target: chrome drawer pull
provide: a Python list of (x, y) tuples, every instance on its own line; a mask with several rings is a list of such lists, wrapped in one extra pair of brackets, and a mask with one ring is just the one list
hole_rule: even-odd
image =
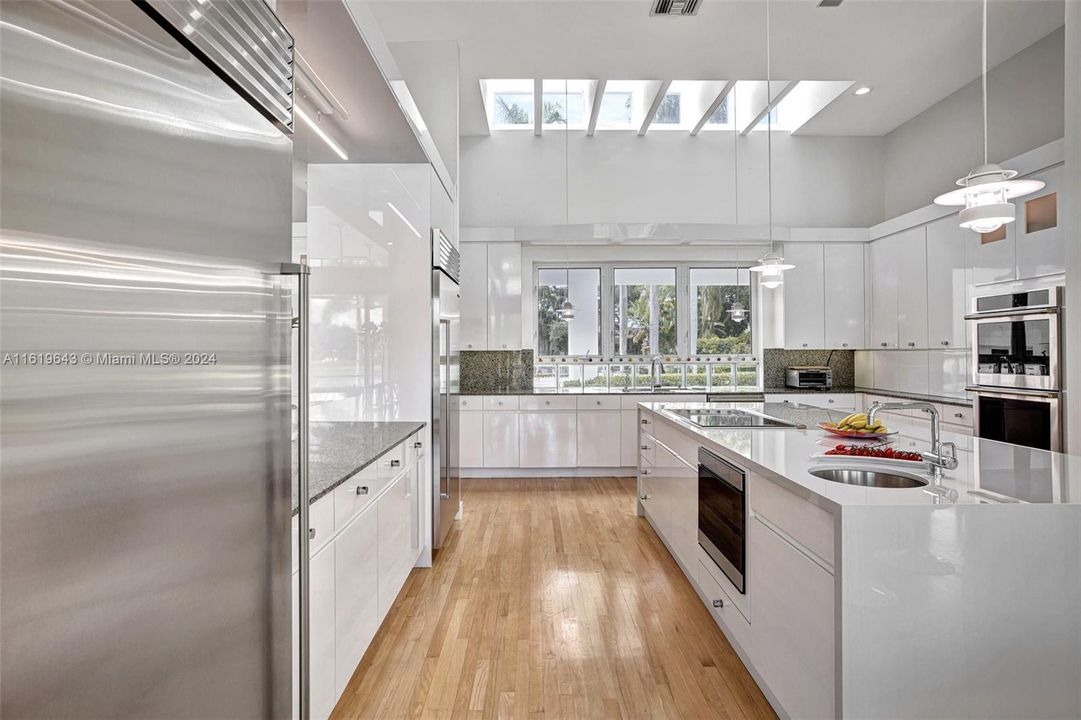
[(648, 450), (651, 448), (647, 445), (641, 445), (640, 448), (642, 450)]
[(649, 500), (653, 497), (652, 496), (648, 494), (640, 495), (640, 499), (644, 501)]
[(359, 496), (366, 495), (369, 493), (369, 486), (357, 486), (355, 489), (355, 494)]
[(714, 599), (712, 602), (713, 607), (716, 608), (722, 608), (724, 607), (724, 603), (723, 599)]
[(650, 474), (650, 470), (648, 469), (642, 469), (642, 472), (641, 470), (642, 475), (648, 475)]
[(413, 444), (414, 449), (420, 449), (423, 447), (423, 443), (420, 441), (418, 441)]
[(314, 539), (316, 535), (316, 530), (314, 527), (310, 528), (309, 529), (309, 539)]
[(394, 468), (395, 467), (400, 467), (401, 463), (401, 461), (397, 459), (394, 459), (390, 461), (390, 467)]

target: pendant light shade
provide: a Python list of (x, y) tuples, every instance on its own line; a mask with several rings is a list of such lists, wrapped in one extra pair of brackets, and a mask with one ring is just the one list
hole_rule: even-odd
[(569, 267), (566, 271), (566, 280), (567, 296), (566, 298), (560, 307), (559, 312), (560, 317), (565, 320), (573, 319), (575, 316), (575, 308), (570, 299)]
[(935, 198), (935, 204), (947, 206), (965, 206), (959, 214), (960, 226), (982, 234), (992, 232), (1007, 224), (1015, 221), (1016, 211), (1010, 199), (1027, 195), (1044, 187), (1045, 182), (1029, 179), (1016, 180), (1017, 172), (1005, 169), (988, 161), (987, 52), (987, 0), (983, 0), (982, 11), (982, 82), (983, 138), (984, 163), (956, 182), (960, 189), (944, 193)]
[[(731, 305), (726, 311), (732, 320), (737, 323), (742, 323), (747, 317), (747, 309), (739, 300), (737, 295), (735, 298)], [(737, 266), (736, 273), (736, 285), (738, 293), (739, 281), (739, 269)]]
[(757, 265), (751, 267), (750, 270), (761, 273), (760, 282), (766, 288), (773, 289), (783, 284), (783, 271), (792, 269), (796, 266), (784, 262), (784, 258), (771, 250), (764, 256), (759, 261)]

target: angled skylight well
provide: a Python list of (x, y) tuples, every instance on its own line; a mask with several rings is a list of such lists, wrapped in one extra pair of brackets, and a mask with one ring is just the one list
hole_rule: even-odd
[(480, 84), (490, 130), (534, 130), (534, 81), (530, 79), (481, 79)]
[(638, 131), (662, 83), (658, 81), (642, 80), (609, 80), (606, 84), (599, 110), (597, 124), (598, 130), (633, 130)]
[(675, 130), (689, 132), (700, 126), (707, 113), (714, 115), (714, 103), (728, 84), (722, 81), (677, 80), (670, 83), (650, 125), (648, 130)]
[(797, 133), (801, 127), (851, 87), (854, 83), (850, 81), (801, 81), (777, 104), (778, 124), (775, 128), (792, 133)]
[(542, 85), (542, 107), (541, 112), (542, 128), (548, 130), (578, 130), (586, 128), (597, 81), (584, 79), (544, 79)]

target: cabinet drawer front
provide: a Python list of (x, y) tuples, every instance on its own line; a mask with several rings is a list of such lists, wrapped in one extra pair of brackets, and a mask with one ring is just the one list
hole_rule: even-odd
[(483, 401), (483, 409), (487, 411), (518, 410), (518, 396), (509, 395), (507, 396), (484, 396)]
[(639, 453), (639, 462), (642, 467), (652, 467), (655, 463), (655, 443), (650, 439), (648, 435), (642, 434)]
[[(333, 534), (335, 517), (334, 508), (334, 494), (330, 493), (310, 505), (309, 514), (309, 527), (311, 531), (309, 535), (309, 557), (314, 556), (327, 542)], [(292, 517), (292, 568), (294, 572), (298, 569), (297, 552), (299, 532), (299, 514)]]
[(625, 410), (636, 410), (639, 403), (652, 401), (652, 396), (648, 395), (625, 395), (621, 396), (616, 396), (620, 398), (621, 408)]
[(371, 503), (385, 485), (385, 481), (379, 479), (376, 466), (370, 465), (341, 484), (333, 491), (334, 499), (334, 527), (339, 530), (347, 525), (357, 514)]
[(576, 397), (578, 410), (618, 410), (621, 408), (620, 397), (609, 395), (596, 395), (594, 396), (586, 395)]
[(751, 627), (747, 620), (732, 601), (728, 593), (724, 591), (708, 567), (703, 561), (699, 560), (697, 569), (699, 586), (706, 599), (707, 607), (715, 619), (736, 643), (740, 645), (745, 652), (749, 652), (750, 648), (749, 644)]
[(390, 480), (400, 474), (405, 467), (405, 444), (401, 443), (390, 450), (375, 461), (378, 478), (385, 480)]
[(406, 466), (412, 465), (417, 459), (425, 453), (426, 442), (424, 436), (426, 432), (422, 429), (408, 438), (404, 443), (405, 461)]
[(479, 411), (483, 409), (483, 400), (482, 396), (459, 396), (457, 401), (459, 410), (465, 412)]
[(771, 481), (756, 475), (750, 475), (749, 505), (752, 511), (783, 532), (830, 568), (834, 567), (834, 546), (835, 524), (834, 516), (800, 497), (780, 487)]
[(576, 399), (571, 396), (522, 396), (518, 397), (519, 403), (520, 410), (549, 410), (572, 411), (576, 409)]
[(856, 394), (836, 393), (823, 395), (819, 402), (824, 404), (821, 406), (831, 409), (836, 409), (855, 410), (857, 405)]
[(940, 415), (942, 422), (951, 424), (964, 426), (969, 428), (973, 427), (973, 409), (970, 407), (958, 406), (946, 404), (939, 405)]

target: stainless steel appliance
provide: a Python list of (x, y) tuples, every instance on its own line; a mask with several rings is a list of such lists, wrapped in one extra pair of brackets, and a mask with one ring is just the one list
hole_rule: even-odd
[(291, 38), (264, 3), (98, 2), (0, 2), (0, 205), (0, 331), (3, 361), (0, 375), (0, 716), (67, 718), (282, 718), (291, 714), (290, 464), (291, 279), (279, 274), (290, 258), (291, 128)]
[(832, 389), (832, 371), (829, 367), (819, 366), (795, 366), (786, 368), (786, 386), (790, 388), (803, 389)]
[(698, 543), (740, 592), (745, 593), (745, 578), (747, 514), (744, 471), (704, 448), (698, 448)]
[(1032, 447), (1059, 451), (1062, 446), (1061, 414), (1062, 410), (1062, 352), (1060, 341), (1063, 306), (1063, 288), (1058, 286), (1021, 290), (977, 297), (972, 300), (972, 312), (966, 316), (970, 326), (971, 352), (971, 383), (968, 389), (975, 394), (975, 434), (980, 437)]
[(459, 391), (459, 329), (460, 325), (459, 254), (444, 232), (437, 228), (432, 228), (433, 262), (432, 282), (433, 380), (432, 426), (433, 430), (432, 456), (433, 484), (433, 549), (442, 548), (461, 506), (459, 463), (458, 459), (459, 445), (458, 399)]
[(739, 408), (701, 408), (697, 409), (672, 409), (668, 411), (675, 415), (685, 418), (690, 422), (701, 427), (716, 428), (789, 429), (806, 429), (805, 425), (769, 416), (757, 411)]

